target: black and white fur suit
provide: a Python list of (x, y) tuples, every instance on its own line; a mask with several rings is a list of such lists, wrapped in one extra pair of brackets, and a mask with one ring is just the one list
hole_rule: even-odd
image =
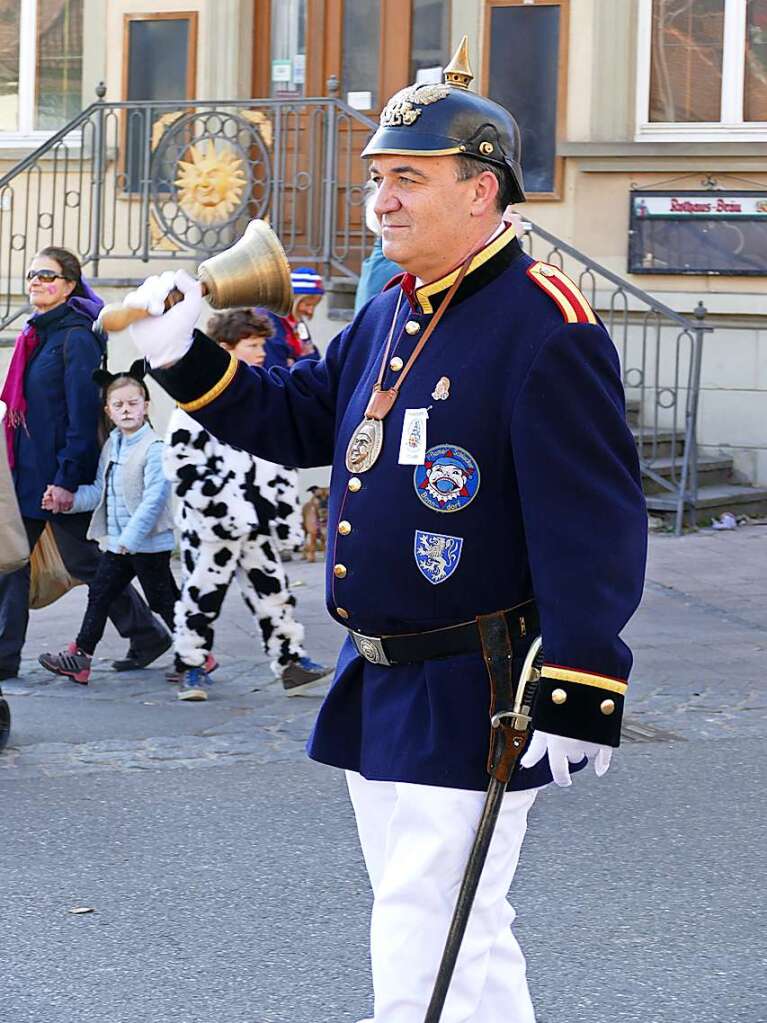
[(256, 620), (273, 673), (280, 677), (284, 668), (304, 656), (304, 627), (294, 619), (295, 598), (289, 592), (287, 578), (277, 551), (279, 524), (287, 509), (281, 506), (281, 467), (220, 442), (178, 407), (170, 416), (163, 459), (165, 474), (172, 482), (177, 501), (175, 519), (179, 531), (184, 583), (175, 612), (175, 650), (177, 658), (187, 667), (202, 666), (214, 643), (214, 624), (219, 615), (231, 580), (236, 576), (243, 599)]

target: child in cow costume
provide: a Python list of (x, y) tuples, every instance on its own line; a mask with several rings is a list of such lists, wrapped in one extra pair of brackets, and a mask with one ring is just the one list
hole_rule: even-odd
[[(177, 496), (176, 523), (179, 528), (184, 581), (175, 616), (175, 647), (181, 684), (179, 698), (185, 700), (205, 700), (216, 662), (212, 653), (215, 625), (231, 580), (236, 576), (243, 599), (254, 616), (273, 670), (289, 696), (305, 690), (327, 675), (329, 669), (308, 658), (303, 647), (304, 628), (294, 617), (295, 598), (289, 593), (288, 582), (275, 545), (275, 528), (279, 515), (280, 467), (217, 440), (181, 409), (175, 409), (169, 425), (163, 464)], [(264, 364), (264, 343), (273, 331), (267, 319), (244, 309), (217, 315), (208, 326), (209, 334), (241, 361), (254, 367)]]

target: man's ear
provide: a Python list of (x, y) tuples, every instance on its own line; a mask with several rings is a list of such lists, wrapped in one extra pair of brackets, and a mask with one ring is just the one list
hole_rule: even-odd
[(484, 171), (471, 180), (474, 185), (474, 196), (472, 204), (471, 215), (475, 216), (483, 216), (493, 207), (497, 206), (497, 199), (499, 191), (499, 184), (497, 179), (491, 171)]

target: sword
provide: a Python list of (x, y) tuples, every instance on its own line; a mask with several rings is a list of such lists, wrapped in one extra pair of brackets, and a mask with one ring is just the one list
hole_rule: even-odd
[(499, 707), (491, 717), (491, 724), (501, 747), (500, 754), (496, 756), (490, 781), (474, 841), (470, 851), (424, 1023), (439, 1023), (461, 945), (504, 796), (520, 755), (525, 745), (531, 721), (531, 712), (543, 662), (542, 640), (538, 636), (530, 645), (517, 682), (512, 708)]

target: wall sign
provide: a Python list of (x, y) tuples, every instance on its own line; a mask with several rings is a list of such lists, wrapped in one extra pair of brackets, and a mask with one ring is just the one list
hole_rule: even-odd
[(641, 191), (631, 191), (628, 271), (632, 273), (677, 274), (767, 275), (767, 192), (706, 190), (671, 192)]

